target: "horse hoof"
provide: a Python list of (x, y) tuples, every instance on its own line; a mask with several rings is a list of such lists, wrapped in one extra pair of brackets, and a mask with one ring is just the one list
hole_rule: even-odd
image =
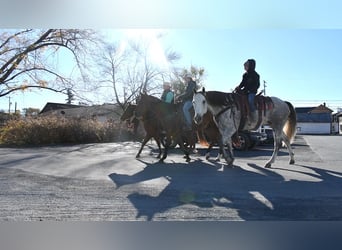
[(160, 163), (164, 163), (164, 159), (160, 159), (159, 162)]
[(135, 158), (139, 158), (140, 156), (138, 153)]
[(296, 162), (294, 160), (290, 160), (289, 164), (292, 165)]
[(267, 163), (265, 166), (265, 168), (271, 168), (271, 163)]

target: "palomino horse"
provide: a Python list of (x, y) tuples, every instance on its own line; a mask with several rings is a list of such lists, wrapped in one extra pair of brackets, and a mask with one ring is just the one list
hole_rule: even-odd
[[(195, 123), (201, 123), (204, 114), (209, 110), (213, 115), (216, 123), (221, 135), (219, 142), (219, 146), (223, 151), (223, 156), (230, 167), (233, 163), (234, 159), (232, 148), (232, 135), (239, 129), (242, 118), (241, 110), (237, 101), (235, 102), (234, 93), (227, 93), (216, 91), (211, 91), (205, 92), (204, 87), (202, 92), (195, 92), (193, 98), (193, 104), (195, 112), (194, 119)], [(296, 132), (296, 114), (294, 108), (290, 102), (283, 101), (276, 97), (270, 97), (273, 104), (273, 109), (265, 109), (261, 117), (261, 124), (269, 124), (273, 130), (274, 136), (274, 150), (270, 159), (264, 167), (269, 168), (274, 162), (283, 141), (286, 145), (288, 149), (290, 158), (289, 164), (295, 164), (294, 155), (291, 144)], [(253, 121), (248, 118), (246, 123), (243, 126), (243, 130), (249, 130), (253, 129), (257, 126), (259, 121)], [(228, 153), (225, 151), (224, 145), (227, 145)], [(257, 111), (255, 111), (255, 116), (258, 116)]]
[[(166, 103), (155, 97), (147, 94), (141, 93), (139, 100), (138, 99), (135, 113), (136, 117), (143, 117), (149, 115), (153, 118), (153, 122), (161, 126), (165, 133), (166, 140), (164, 144), (164, 152), (160, 162), (162, 162), (166, 159), (169, 148), (172, 140), (179, 144), (181, 148), (185, 155), (186, 161), (188, 162), (190, 161), (189, 152), (184, 145), (186, 141), (184, 140), (182, 131), (183, 117), (181, 108), (181, 104), (172, 104)], [(157, 130), (161, 133), (161, 129)]]
[[(144, 146), (145, 146), (148, 141), (152, 138), (154, 138), (157, 144), (159, 151), (157, 158), (160, 158), (162, 152), (161, 147), (162, 139), (160, 123), (159, 125), (155, 120), (154, 114), (151, 112), (146, 112), (143, 116), (142, 122), (146, 133), (141, 145), (141, 146), (137, 154), (136, 153), (136, 158), (139, 158)], [(135, 135), (136, 133), (136, 129), (138, 125), (139, 121), (135, 116), (136, 106), (135, 104), (129, 104), (126, 108), (120, 119), (121, 119), (121, 121), (129, 120), (133, 122), (134, 129)]]

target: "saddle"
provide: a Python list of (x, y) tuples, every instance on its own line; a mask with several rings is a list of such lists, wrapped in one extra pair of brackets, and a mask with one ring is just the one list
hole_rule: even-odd
[[(271, 98), (266, 96), (261, 95), (261, 92), (255, 96), (254, 103), (256, 108), (258, 112), (258, 120), (255, 126), (252, 130), (255, 130), (260, 127), (262, 121), (262, 117), (266, 115), (266, 111), (268, 110), (272, 110), (274, 106)], [(248, 100), (247, 95), (239, 93), (234, 93), (234, 98), (236, 101), (239, 110), (241, 114), (241, 122), (240, 120), (239, 130), (242, 130), (250, 114), (250, 108)]]

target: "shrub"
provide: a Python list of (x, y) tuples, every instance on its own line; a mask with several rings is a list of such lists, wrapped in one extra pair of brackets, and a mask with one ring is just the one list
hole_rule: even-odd
[(69, 143), (71, 144), (86, 143), (111, 142), (121, 140), (121, 138), (129, 138), (129, 131), (122, 127), (120, 123), (108, 122), (102, 123), (91, 119), (69, 118), (64, 118), (53, 116), (43, 116), (45, 117), (40, 117), (17, 119), (8, 121), (5, 126), (0, 129), (0, 143), (7, 145), (36, 145), (59, 144)]

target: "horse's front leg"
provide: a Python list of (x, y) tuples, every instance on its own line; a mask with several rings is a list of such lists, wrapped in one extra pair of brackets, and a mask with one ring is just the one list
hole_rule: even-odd
[(184, 156), (186, 160), (186, 162), (190, 162), (191, 158), (189, 156), (189, 152), (184, 146), (184, 142), (181, 136), (178, 136), (177, 140), (179, 145), (180, 145), (181, 150), (184, 152)]
[(219, 150), (217, 155), (215, 159), (216, 162), (219, 162), (221, 157), (223, 154), (224, 146), (222, 142), (223, 141), (218, 140)]
[(235, 159), (233, 153), (232, 140), (228, 140), (228, 142), (226, 144), (228, 151), (229, 155), (228, 160), (226, 159), (227, 162), (229, 167), (232, 167), (233, 165), (233, 163)]
[[(232, 151), (232, 144), (231, 140), (224, 140), (222, 137), (219, 141), (219, 145), (220, 149), (222, 152), (223, 156), (227, 163), (230, 167), (232, 166), (234, 161), (234, 157)], [(228, 150), (228, 154), (227, 151), (225, 149), (225, 145), (227, 145)]]
[(207, 161), (210, 157), (210, 152), (213, 146), (213, 143), (211, 142), (208, 147), (206, 151), (205, 156), (205, 157)]
[(163, 155), (161, 159), (158, 161), (161, 163), (165, 162), (164, 161), (167, 157), (169, 147), (171, 143), (171, 137), (167, 135), (166, 137), (166, 141), (165, 142)]
[(151, 136), (150, 135), (146, 135), (144, 139), (143, 140), (142, 144), (137, 154), (136, 153), (136, 158), (139, 158), (143, 148), (147, 142), (151, 139)]
[(161, 138), (160, 137), (158, 138), (159, 137), (154, 137), (157, 144), (159, 151), (159, 153), (157, 157), (158, 158), (162, 157), (161, 156), (162, 151), (161, 146)]

